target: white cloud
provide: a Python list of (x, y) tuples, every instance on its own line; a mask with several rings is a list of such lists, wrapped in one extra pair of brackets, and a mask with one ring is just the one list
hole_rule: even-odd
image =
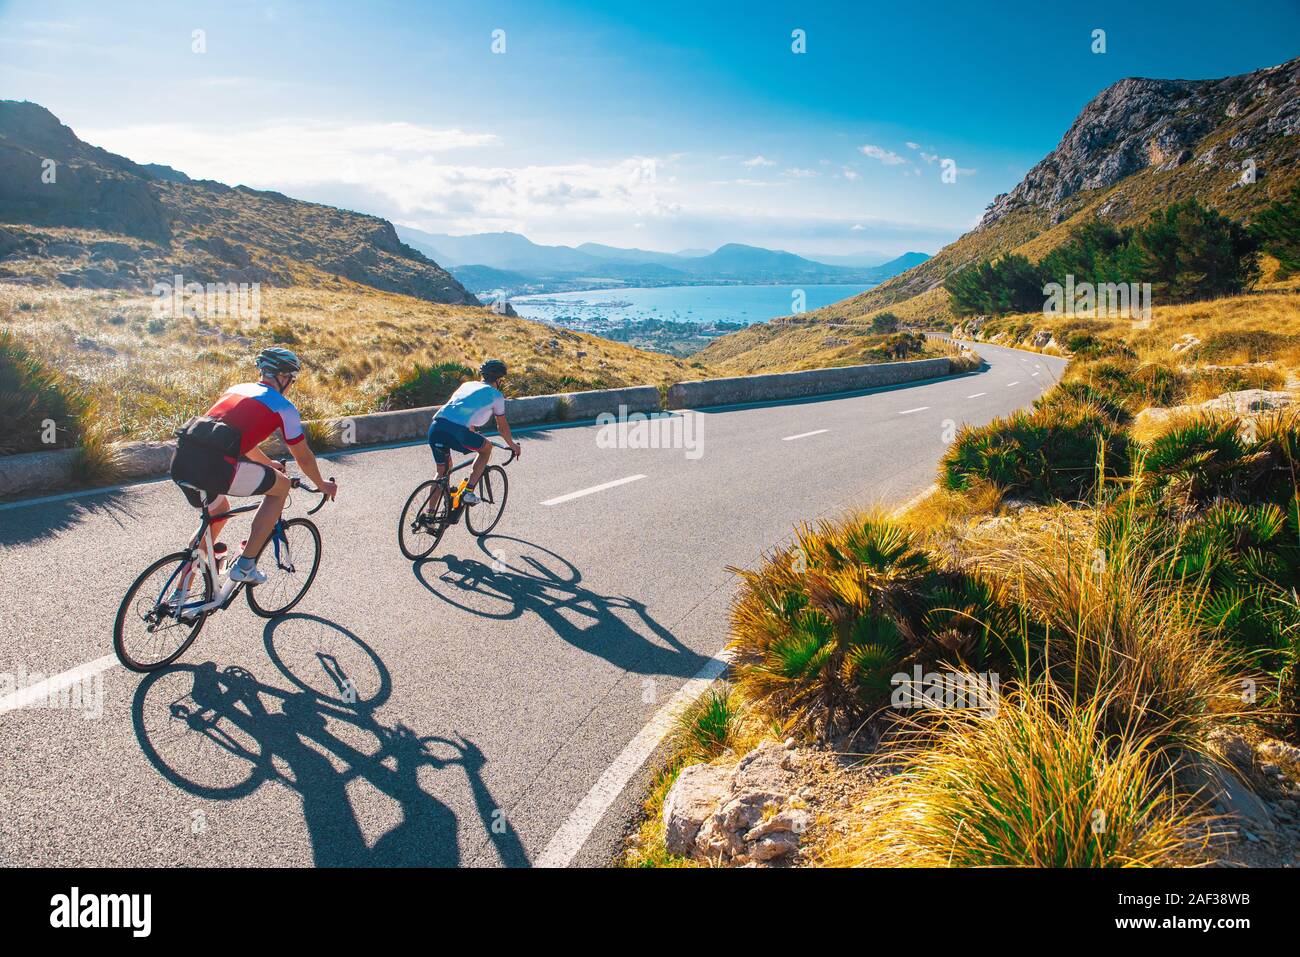
[(842, 169), (842, 174), (844, 178), (852, 181), (860, 178), (860, 174), (852, 168), (845, 165)]
[(772, 166), (775, 165), (775, 161), (770, 160), (760, 154), (744, 161), (742, 165), (751, 168)]
[(814, 177), (818, 175), (815, 170), (804, 168), (793, 167), (785, 171), (787, 175), (796, 178), (807, 178)]
[(166, 163), (194, 177), (321, 197), (342, 197), (346, 205), (409, 221), (435, 222), (448, 229), (474, 230), (513, 227), (534, 220), (552, 220), (560, 211), (577, 216), (618, 216), (637, 219), (674, 213), (677, 205), (662, 197), (657, 158), (634, 156), (601, 163), (586, 162), (515, 167), (449, 162), (454, 151), (497, 145), (496, 135), (402, 123), (340, 124), (293, 122), (241, 130), (201, 128), (182, 124), (85, 131), (84, 139), (139, 161)]
[(908, 141), (904, 144), (911, 150), (915, 151), (920, 149), (920, 144), (912, 141)]
[(859, 147), (859, 152), (868, 157), (878, 161), (888, 166), (901, 165), (907, 162), (905, 158), (894, 152), (875, 145), (867, 144)]

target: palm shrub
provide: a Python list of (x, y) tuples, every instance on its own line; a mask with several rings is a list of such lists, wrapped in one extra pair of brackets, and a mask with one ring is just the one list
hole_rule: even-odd
[(747, 700), (779, 719), (787, 728), (830, 737), (847, 730), (888, 702), (895, 674), (914, 663), (984, 667), (989, 660), (1004, 660), (999, 599), (991, 587), (935, 566), (907, 529), (885, 518), (861, 515), (845, 522), (798, 528), (796, 546), (769, 556), (757, 570), (734, 569), (743, 581), (731, 618), (737, 685)]
[(1085, 499), (1095, 491), (1099, 453), (1104, 464), (1103, 476), (1116, 477), (1128, 472), (1128, 444), (1126, 434), (1116, 426), (1111, 412), (1104, 406), (1085, 401), (1061, 399), (1040, 406), (1031, 412), (1018, 412), (982, 426), (962, 428), (940, 463), (940, 482), (951, 491), (963, 491), (984, 480), (1000, 485), (1009, 493), (1020, 493), (1040, 501)]
[(1205, 507), (1219, 498), (1245, 502), (1271, 502), (1286, 508), (1297, 490), (1297, 454), (1300, 450), (1300, 415), (1290, 410), (1271, 415), (1246, 419), (1225, 413), (1203, 413), (1177, 421), (1168, 430), (1151, 440), (1139, 455), (1135, 468), (1141, 489), (1167, 509), (1188, 513)]
[(737, 683), (747, 699), (784, 719), (791, 728), (819, 731), (827, 735), (842, 731), (859, 714), (887, 697), (891, 677), (910, 653), (910, 610), (929, 569), (929, 560), (903, 529), (883, 519), (865, 516), (839, 525), (829, 523), (797, 529), (797, 546), (772, 555), (756, 571), (735, 569), (743, 583), (731, 617)]
[[(81, 438), (92, 410), (90, 402), (71, 381), (45, 364), (7, 332), (0, 332), (0, 431), (0, 454), (10, 454), (75, 446)], [(54, 424), (53, 443), (43, 441), (48, 436), (47, 421)]]

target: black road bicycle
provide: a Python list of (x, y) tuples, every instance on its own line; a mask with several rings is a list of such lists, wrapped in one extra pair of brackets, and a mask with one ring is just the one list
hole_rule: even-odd
[[(113, 647), (123, 666), (137, 672), (152, 672), (171, 664), (192, 644), (209, 616), (229, 607), (243, 589), (250, 609), (261, 617), (274, 618), (288, 613), (304, 597), (317, 575), (321, 554), (321, 535), (316, 525), (306, 518), (279, 519), (267, 543), (275, 563), (266, 563), (267, 549), (262, 550), (266, 583), (244, 588), (244, 584), (221, 578), (220, 556), (215, 554), (210, 528), (213, 522), (257, 510), (260, 501), (213, 516), (204, 497), (200, 527), (185, 549), (162, 557), (137, 577), (119, 606), (114, 626)], [(313, 515), (328, 501), (324, 492), (293, 476), (291, 486), (322, 497), (306, 514)]]
[(427, 480), (419, 485), (408, 499), (399, 518), (398, 541), (402, 553), (408, 560), (417, 561), (426, 557), (436, 548), (449, 526), (458, 523), (463, 512), (467, 529), (476, 536), (486, 535), (494, 529), (503, 515), (508, 495), (508, 481), (504, 467), (515, 461), (514, 451), (501, 443), (491, 442), (495, 447), (510, 451), (510, 457), (502, 465), (490, 464), (484, 471), (475, 490), (480, 503), (472, 506), (463, 506), (460, 499), (468, 485), (467, 479), (454, 486), (450, 480), (453, 474), (472, 465), (474, 458), (468, 458), (452, 468), (446, 477)]

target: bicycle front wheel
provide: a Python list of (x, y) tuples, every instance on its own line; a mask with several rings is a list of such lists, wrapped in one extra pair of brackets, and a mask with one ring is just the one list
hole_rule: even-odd
[(476, 489), (479, 504), (467, 507), (466, 512), (466, 526), (473, 535), (482, 536), (492, 531), (503, 515), (508, 495), (508, 480), (504, 468), (493, 465), (485, 469)]
[(244, 587), (250, 609), (260, 617), (273, 618), (286, 614), (301, 601), (313, 582), (318, 570), (321, 556), (321, 536), (314, 523), (304, 518), (295, 518), (281, 523), (263, 550), (258, 567), (267, 575), (267, 581), (259, 585)]
[(177, 552), (161, 558), (142, 573), (129, 588), (119, 607), (114, 624), (113, 644), (115, 653), (124, 667), (137, 672), (155, 671), (172, 663), (189, 647), (203, 627), (207, 614), (186, 611), (208, 603), (213, 599), (213, 583), (208, 566), (200, 562), (196, 567), (188, 552)]
[(408, 499), (399, 518), (398, 535), (399, 546), (403, 555), (411, 561), (418, 561), (429, 555), (437, 546), (446, 529), (450, 515), (450, 503), (442, 484), (429, 480), (419, 485)]

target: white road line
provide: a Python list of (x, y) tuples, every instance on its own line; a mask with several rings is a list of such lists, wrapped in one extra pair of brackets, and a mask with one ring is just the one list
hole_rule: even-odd
[(789, 436), (783, 438), (782, 441), (790, 441), (802, 438), (829, 432), (829, 429), (820, 429), (812, 431)]
[(728, 663), (731, 654), (725, 650), (709, 660), (637, 734), (602, 774), (533, 863), (533, 867), (548, 868), (567, 867), (577, 855), (605, 813), (670, 730), (677, 713), (704, 692), (708, 685), (719, 677)]
[(979, 392), (981, 393), (976, 393), (969, 396), (966, 398), (971, 399), (984, 396), (988, 394), (987, 392)]
[(643, 474), (637, 474), (563, 495), (541, 502), (540, 505), (549, 506), (560, 504), (581, 497), (642, 479), (647, 477)]
[(898, 413), (898, 414), (902, 415), (911, 413), (916, 412), (928, 410), (931, 407), (918, 407), (913, 409), (903, 410)]
[(1019, 384), (1019, 380), (1018, 380), (1007, 384), (1007, 387), (1013, 387)]
[(1031, 374), (1031, 377), (1035, 377), (1039, 375), (1040, 373), (1036, 371)]
[(11, 693), (0, 698), (0, 714), (25, 707), (36, 702), (45, 701), (53, 697), (57, 698), (60, 691), (103, 672), (119, 664), (116, 655), (111, 654), (78, 666)]

